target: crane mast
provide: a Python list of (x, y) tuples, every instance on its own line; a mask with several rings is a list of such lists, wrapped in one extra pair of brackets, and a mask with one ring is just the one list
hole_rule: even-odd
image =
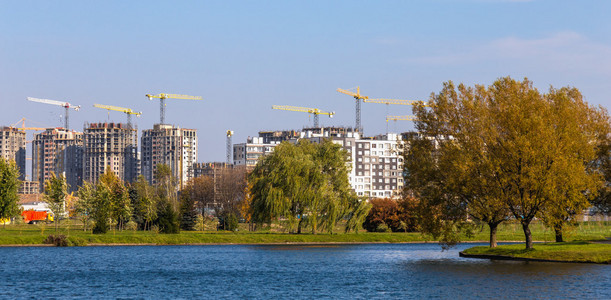
[(360, 93), (360, 87), (356, 87), (357, 92), (356, 93), (346, 90), (339, 88), (337, 90), (338, 92), (349, 95), (355, 98), (355, 102), (356, 106), (355, 108), (356, 116), (355, 129), (362, 133), (361, 118), (361, 100), (366, 100), (369, 98), (366, 96), (362, 96)]
[(273, 109), (289, 111), (305, 112), (311, 114), (313, 114), (314, 127), (317, 128), (319, 127), (319, 115), (328, 115), (332, 119), (335, 114), (335, 112), (329, 112), (323, 111), (317, 108), (300, 107), (284, 105), (273, 105), (272, 108)]
[(55, 100), (46, 99), (42, 99), (30, 97), (27, 97), (28, 102), (29, 101), (47, 104), (59, 106), (61, 106), (65, 108), (64, 122), (64, 127), (65, 129), (69, 129), (69, 109), (73, 109), (77, 112), (79, 110), (81, 106), (80, 105), (76, 106), (69, 103)]
[(171, 94), (161, 93), (156, 95), (148, 94), (144, 95), (150, 100), (154, 100), (152, 99), (156, 98), (160, 100), (160, 124), (165, 124), (165, 100), (168, 99), (177, 99), (196, 100), (200, 100), (204, 99), (200, 96), (195, 96), (176, 94)]
[(227, 138), (226, 143), (226, 162), (228, 165), (231, 164), (232, 148), (232, 137), (234, 133), (235, 132), (231, 130), (227, 130), (226, 133)]
[(356, 86), (356, 93), (351, 91), (339, 88), (337, 90), (338, 92), (354, 97), (356, 101), (356, 129), (362, 133), (363, 129), (361, 123), (361, 100), (366, 103), (374, 103), (390, 105), (414, 105), (423, 104), (423, 102), (418, 100), (404, 100), (394, 99), (374, 98), (370, 99), (368, 96), (364, 96), (360, 94), (360, 87)]
[(127, 122), (128, 128), (132, 129), (132, 115), (136, 115), (138, 118), (143, 113), (141, 112), (136, 112), (129, 108), (126, 108), (115, 106), (110, 105), (94, 104), (94, 107), (108, 110), (109, 113), (112, 109), (112, 111), (116, 111), (125, 113), (127, 116)]

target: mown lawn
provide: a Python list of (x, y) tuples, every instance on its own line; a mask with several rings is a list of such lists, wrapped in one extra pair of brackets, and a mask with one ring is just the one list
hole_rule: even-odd
[(583, 241), (572, 241), (574, 242), (554, 243), (538, 243), (534, 245), (534, 249), (530, 250), (526, 250), (523, 244), (502, 245), (496, 248), (482, 247), (482, 246), (470, 248), (463, 251), (464, 254), (471, 255), (491, 255), (512, 257), (517, 258), (540, 259), (556, 261), (573, 262), (605, 263), (607, 264), (611, 263), (611, 244), (606, 244), (594, 243)]
[[(414, 242), (436, 242), (432, 237), (418, 233), (371, 233), (362, 231), (357, 234), (353, 233), (344, 234), (342, 229), (339, 225), (333, 234), (320, 233), (315, 235), (310, 233), (296, 234), (290, 234), (283, 231), (280, 226), (273, 226), (262, 231), (251, 232), (247, 230), (247, 224), (241, 224), (240, 230), (236, 232), (229, 232), (209, 230), (203, 231), (183, 231), (178, 234), (161, 234), (150, 231), (134, 231), (130, 230), (116, 231), (112, 230), (105, 234), (99, 235), (83, 231), (81, 225), (70, 220), (62, 222), (58, 234), (66, 235), (74, 245), (106, 244), (246, 244), (273, 243), (391, 243)], [(0, 245), (22, 245), (41, 244), (48, 235), (56, 233), (53, 224), (20, 224), (0, 226)], [(565, 241), (603, 240), (607, 237), (611, 237), (611, 224), (607, 222), (587, 222), (565, 231)], [(501, 225), (498, 232), (498, 241), (523, 241), (524, 237), (519, 224), (507, 223)], [(554, 233), (540, 224), (534, 224), (531, 228), (534, 241), (554, 241)], [(463, 241), (487, 241), (489, 237), (487, 227), (483, 227), (481, 231), (475, 232), (473, 236), (463, 237)]]

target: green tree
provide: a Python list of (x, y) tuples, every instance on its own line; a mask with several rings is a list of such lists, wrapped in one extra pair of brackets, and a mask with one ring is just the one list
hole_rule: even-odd
[[(428, 108), (421, 106), (414, 108), (420, 121), (416, 125), (420, 133), (420, 139), (411, 138), (407, 157), (406, 170), (408, 187), (420, 200), (426, 226), (443, 234), (463, 228), (467, 215), (488, 223), (491, 229), (491, 247), (494, 223), (500, 222), (506, 218), (506, 210), (521, 223), (525, 236), (527, 250), (532, 248), (532, 238), (529, 226), (534, 218), (543, 214), (552, 223), (559, 223), (565, 214), (554, 215), (552, 207), (559, 207), (563, 211), (579, 211), (593, 194), (594, 187), (598, 186), (600, 178), (589, 166), (594, 159), (601, 128), (608, 127), (608, 117), (605, 111), (591, 107), (583, 101), (579, 90), (572, 88), (550, 89), (547, 94), (540, 94), (527, 79), (521, 82), (507, 77), (499, 79), (487, 88), (483, 86), (468, 87), (459, 85), (457, 90), (451, 82), (444, 84), (443, 90), (432, 97)], [(428, 176), (432, 178), (432, 182), (416, 183)]]
[(19, 176), (19, 170), (14, 161), (7, 162), (4, 158), (0, 158), (0, 219), (7, 219), (19, 215), (19, 204), (18, 206), (19, 197), (17, 193), (19, 188), (20, 182), (18, 178)]
[(116, 224), (116, 229), (122, 230), (127, 222), (129, 222), (131, 215), (131, 208), (128, 190), (121, 179), (117, 177), (111, 169), (111, 167), (107, 167), (105, 173), (100, 178), (100, 183), (105, 185), (110, 190), (110, 201), (111, 205), (110, 210), (110, 217)]
[(607, 215), (611, 214), (611, 134), (607, 134), (601, 137), (601, 143), (598, 148), (597, 153), (597, 159), (594, 163), (594, 168), (602, 175), (604, 180), (599, 188), (599, 193), (595, 198), (591, 199), (591, 203), (598, 213), (601, 213)]
[(313, 144), (306, 140), (301, 140), (295, 145), (285, 142), (277, 146), (272, 154), (265, 157), (259, 162), (251, 174), (250, 179), (252, 186), (250, 193), (252, 200), (251, 206), (253, 220), (257, 223), (270, 223), (275, 219), (282, 217), (288, 219), (289, 225), (289, 230), (301, 233), (302, 227), (308, 224), (312, 229), (312, 233), (316, 233), (319, 227), (331, 233), (338, 220), (347, 215), (351, 209), (350, 205), (356, 203), (356, 196), (352, 193), (348, 180), (347, 153), (329, 139), (320, 144)]
[(111, 212), (111, 201), (112, 193), (109, 187), (105, 184), (99, 181), (95, 188), (95, 196), (92, 203), (92, 218), (94, 222), (93, 234), (106, 234), (110, 227), (109, 221)]
[(180, 229), (179, 206), (177, 198), (177, 180), (172, 175), (170, 167), (163, 164), (159, 164), (155, 175), (157, 184), (156, 183), (157, 211), (157, 222), (160, 232), (165, 233), (178, 233)]
[(45, 192), (43, 198), (52, 212), (54, 216), (55, 230), (57, 232), (59, 227), (60, 221), (64, 216), (65, 212), (65, 198), (66, 200), (68, 186), (65, 178), (62, 174), (58, 177), (52, 172), (50, 177), (45, 183)]
[(195, 190), (195, 183), (198, 178), (194, 178), (188, 182), (185, 188), (181, 191), (180, 198), (180, 229), (190, 231), (195, 230), (195, 226), (197, 222), (197, 217), (199, 214), (197, 210), (196, 203)]
[(96, 187), (89, 182), (84, 182), (82, 186), (78, 189), (78, 199), (75, 206), (75, 212), (80, 218), (83, 224), (83, 230), (86, 231), (88, 230), (88, 225), (93, 219), (93, 213), (94, 205), (96, 194)]
[(145, 230), (150, 230), (152, 222), (157, 219), (157, 206), (155, 201), (156, 197), (152, 187), (149, 184), (143, 175), (140, 175), (135, 182), (130, 185), (129, 192), (131, 204), (132, 215), (132, 219), (138, 224), (138, 228)]

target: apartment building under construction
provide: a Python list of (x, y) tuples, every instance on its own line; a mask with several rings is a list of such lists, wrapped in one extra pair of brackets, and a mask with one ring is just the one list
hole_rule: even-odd
[(93, 123), (85, 125), (84, 133), (83, 174), (83, 180), (95, 183), (109, 166), (116, 176), (122, 180), (130, 182), (136, 179), (138, 175), (137, 130), (122, 123)]
[(44, 191), (45, 181), (51, 178), (51, 174), (54, 173), (58, 176), (63, 175), (68, 183), (68, 190), (71, 192), (76, 191), (82, 183), (83, 169), (83, 133), (72, 130), (67, 130), (63, 128), (47, 128), (44, 132), (35, 134), (32, 144), (32, 180), (38, 182), (40, 191)]
[(148, 181), (152, 184), (156, 183), (155, 179), (156, 169), (159, 164), (164, 164), (169, 166), (172, 170), (172, 174), (178, 181), (181, 188), (194, 176), (193, 165), (197, 160), (197, 135), (195, 129), (186, 129), (166, 124), (155, 124), (153, 129), (143, 130), (141, 141), (141, 163), (142, 173)]
[(7, 161), (15, 161), (18, 168), (20, 172), (20, 180), (25, 180), (26, 156), (26, 132), (13, 127), (2, 127), (0, 130), (0, 155)]

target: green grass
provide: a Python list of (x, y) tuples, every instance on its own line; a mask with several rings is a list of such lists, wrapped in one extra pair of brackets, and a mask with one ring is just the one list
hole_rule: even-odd
[[(84, 232), (80, 224), (71, 221), (62, 221), (61, 227), (58, 234), (65, 234), (74, 245), (109, 244), (248, 244), (275, 243), (392, 243), (415, 242), (435, 242), (432, 237), (423, 235), (419, 233), (370, 233), (362, 231), (358, 234), (352, 233), (346, 234), (342, 233), (342, 226), (337, 227), (334, 234), (290, 234), (282, 231), (281, 227), (276, 225), (263, 231), (249, 232), (246, 224), (241, 224), (239, 232), (219, 232), (211, 230), (201, 231), (183, 231), (179, 234), (160, 234), (149, 231), (133, 231), (129, 230), (117, 231), (112, 230), (102, 235), (94, 235), (90, 231)], [(55, 234), (54, 224), (41, 224), (37, 225), (19, 224), (4, 227), (0, 226), (0, 245), (25, 245), (40, 244), (50, 234)], [(590, 222), (581, 224), (567, 231), (564, 238), (568, 241), (601, 240), (611, 236), (611, 224), (603, 222)], [(501, 225), (498, 232), (498, 241), (523, 241), (524, 237), (519, 224), (507, 223)], [(554, 241), (554, 233), (540, 224), (533, 224), (531, 228), (534, 241)], [(476, 232), (474, 236), (468, 237), (463, 237), (463, 241), (488, 241), (488, 230), (485, 226), (481, 231)], [(215, 227), (211, 225), (205, 228), (211, 229)]]
[(467, 249), (463, 253), (469, 255), (489, 255), (506, 256), (518, 258), (539, 259), (558, 261), (571, 262), (605, 263), (610, 265), (611, 261), (611, 244), (602, 244), (583, 241), (572, 241), (574, 242), (554, 243), (545, 243), (535, 244), (533, 250), (526, 250), (523, 244), (503, 245), (496, 248), (492, 248), (480, 246)]

